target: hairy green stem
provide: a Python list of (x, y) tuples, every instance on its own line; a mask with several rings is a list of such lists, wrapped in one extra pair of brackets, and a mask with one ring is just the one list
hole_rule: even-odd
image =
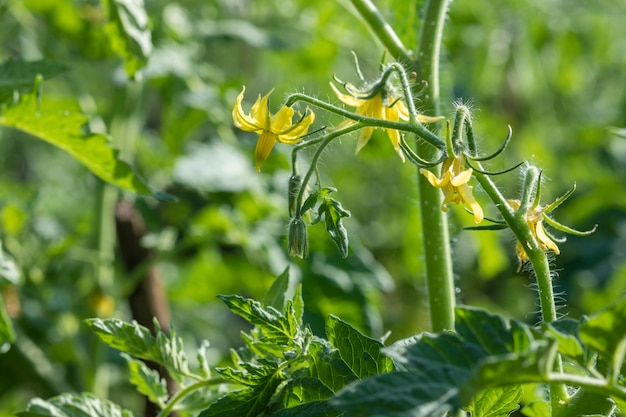
[(332, 132), (328, 133), (321, 138), (321, 142), (312, 158), (309, 168), (303, 178), (301, 187), (300, 188), (296, 200), (296, 208), (295, 217), (297, 218), (301, 217), (303, 213), (300, 212), (303, 202), (306, 185), (315, 171), (320, 157), (326, 147), (336, 138), (362, 128), (364, 125), (358, 122), (354, 124)]
[[(454, 328), (455, 289), (452, 265), (448, 224), (446, 215), (441, 211), (442, 195), (439, 189), (433, 187), (424, 176), (418, 173), (418, 185), (425, 260), (429, 302), (431, 329), (436, 332)], [(417, 62), (413, 65), (419, 77), (427, 82), (425, 93), (421, 98), (422, 110), (425, 114), (435, 116), (439, 114), (439, 63), (443, 29), (449, 2), (448, 0), (428, 0), (425, 5), (423, 21), (418, 49)], [(427, 155), (432, 151), (419, 141), (417, 147), (418, 154)], [(433, 123), (432, 128), (437, 128)]]
[(305, 102), (328, 111), (342, 116), (346, 118), (360, 122), (362, 128), (369, 126), (397, 130), (412, 133), (418, 136), (437, 150), (445, 150), (445, 142), (441, 140), (438, 136), (419, 123), (414, 123), (398, 122), (368, 117), (357, 114), (315, 98), (300, 93), (296, 93), (289, 96), (285, 104), (286, 106), (290, 106), (299, 101)]
[[(454, 328), (454, 318), (455, 296), (447, 218), (440, 208), (442, 197), (440, 191), (430, 185), (426, 178), (418, 174), (418, 186), (421, 218), (423, 227), (423, 239), (429, 302), (431, 329), (436, 332)], [(407, 66), (410, 71), (415, 71), (421, 79), (426, 81), (426, 93), (422, 98), (422, 105), (425, 115), (437, 115), (439, 106), (439, 59), (443, 28), (449, 0), (430, 0), (426, 2), (424, 16), (416, 62), (402, 45), (393, 31), (373, 4), (367, 0), (352, 0), (353, 4), (378, 38), (396, 60)], [(418, 141), (417, 155), (433, 155), (433, 149), (425, 143)], [(445, 144), (434, 132), (429, 131), (431, 135), (437, 137), (437, 141), (429, 141), (430, 145), (438, 144), (437, 150), (445, 150)], [(425, 137), (417, 132), (413, 132), (421, 138)]]
[[(525, 213), (520, 210), (514, 211), (488, 175), (475, 171), (474, 176), (492, 201), (511, 230), (524, 248), (534, 271), (539, 293), (540, 305), (543, 322), (551, 322), (557, 319), (550, 266), (546, 254), (541, 248), (526, 222)], [(550, 395), (552, 410), (559, 410), (566, 402), (568, 397), (565, 386), (559, 383), (550, 385)], [(556, 374), (562, 372), (562, 362), (560, 357), (557, 357), (555, 367)], [(476, 162), (478, 169), (483, 170), (480, 163)], [(530, 200), (530, 196), (524, 195), (525, 199)], [(537, 169), (533, 167), (528, 169)]]
[(393, 29), (385, 20), (376, 7), (370, 0), (350, 0), (362, 18), (366, 21), (368, 25), (383, 45), (395, 59), (401, 62), (410, 63), (412, 59), (410, 51), (406, 48)]

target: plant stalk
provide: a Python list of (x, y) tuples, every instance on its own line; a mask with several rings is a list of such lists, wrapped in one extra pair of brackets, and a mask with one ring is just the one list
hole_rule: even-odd
[[(423, 239), (426, 275), (428, 291), (431, 331), (437, 332), (454, 328), (455, 291), (452, 267), (447, 218), (440, 208), (442, 200), (440, 189), (433, 188), (424, 176), (418, 174), (418, 187)], [(419, 79), (427, 82), (426, 92), (421, 98), (421, 107), (426, 115), (437, 115), (439, 111), (439, 60), (443, 29), (449, 0), (430, 0), (426, 2), (424, 17), (416, 61), (404, 46), (389, 24), (384, 19), (382, 15), (369, 0), (350, 0), (357, 10), (383, 45), (396, 60), (407, 66), (409, 71), (417, 73)], [(428, 160), (434, 151), (430, 145), (419, 140), (416, 153)], [(436, 124), (431, 124), (430, 129), (436, 130)]]

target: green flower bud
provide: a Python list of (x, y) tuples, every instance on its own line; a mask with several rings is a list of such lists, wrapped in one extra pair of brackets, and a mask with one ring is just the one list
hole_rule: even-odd
[(289, 225), (288, 238), (288, 247), (289, 255), (295, 257), (306, 258), (308, 255), (307, 226), (302, 218), (298, 217), (292, 219)]
[(289, 179), (288, 190), (288, 202), (289, 214), (291, 217), (295, 216), (298, 209), (297, 205), (298, 203), (297, 199), (300, 189), (302, 185), (302, 177), (297, 174), (292, 174)]

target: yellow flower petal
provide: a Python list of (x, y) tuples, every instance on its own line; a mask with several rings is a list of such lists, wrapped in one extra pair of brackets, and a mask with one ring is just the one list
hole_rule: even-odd
[(557, 254), (561, 253), (560, 252), (556, 244), (547, 234), (543, 225), (543, 221), (539, 220), (536, 224), (536, 229), (535, 231), (537, 240), (544, 250), (549, 250), (547, 249), (553, 250)]
[(456, 187), (458, 187), (464, 184), (468, 183), (471, 178), (473, 170), (471, 168), (458, 173), (452, 175), (454, 175), (451, 179), (451, 184)]
[(269, 111), (269, 97), (273, 90), (273, 89), (264, 96), (256, 101), (252, 108), (251, 107), (250, 117), (256, 120), (259, 125), (265, 130), (271, 130), (271, 119)]
[(432, 186), (437, 187), (442, 187), (443, 185), (444, 179), (439, 179), (435, 174), (428, 170), (423, 168), (422, 168), (418, 171), (423, 175), (424, 175), (431, 184)]
[(340, 101), (349, 106), (357, 108), (361, 106), (361, 105), (366, 101), (361, 99), (354, 97), (350, 95), (346, 95), (340, 92), (335, 85), (331, 82), (329, 83), (331, 87), (331, 88), (337, 96)]
[(307, 108), (307, 115), (300, 121), (294, 125), (290, 126), (290, 128), (283, 132), (276, 132), (278, 136), (278, 141), (282, 143), (289, 144), (293, 144), (297, 143), (301, 141), (303, 136), (307, 133), (309, 128), (315, 119), (315, 114)]
[(357, 154), (369, 141), (374, 130), (374, 128), (372, 127), (366, 127), (361, 130), (357, 144), (356, 151), (355, 149), (355, 154)]
[[(245, 85), (237, 98), (235, 104), (233, 108), (232, 114), (234, 125), (238, 128), (245, 131), (261, 133), (263, 128), (256, 119), (252, 117), (245, 114), (243, 110), (241, 105), (244, 95), (245, 89)], [(258, 103), (260, 99), (260, 96), (257, 102)]]
[(405, 162), (405, 157), (400, 146), (400, 134), (397, 130), (393, 129), (386, 129), (388, 135), (393, 147), (400, 157), (403, 163)]
[(464, 184), (457, 188), (457, 189), (462, 201), (468, 205), (472, 211), (474, 216), (474, 222), (477, 224), (481, 222), (484, 218), (484, 214), (481, 206), (475, 199), (472, 192), (472, 187), (466, 184)]
[(273, 132), (264, 131), (259, 138), (256, 145), (255, 154), (255, 167), (257, 172), (260, 172), (262, 163), (266, 160), (274, 146), (276, 142), (276, 136)]
[(434, 117), (428, 116), (422, 114), (418, 114), (417, 118), (420, 123), (434, 123), (444, 119), (444, 117), (442, 116), (438, 116)]
[(293, 129), (292, 119), (294, 114), (293, 108), (286, 106), (282, 106), (279, 110), (271, 119), (269, 130), (277, 134), (285, 133), (292, 129)]

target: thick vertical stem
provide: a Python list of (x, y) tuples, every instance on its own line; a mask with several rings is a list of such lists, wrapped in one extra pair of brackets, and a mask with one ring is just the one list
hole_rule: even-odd
[[(432, 186), (424, 176), (418, 174), (418, 186), (421, 217), (423, 228), (423, 239), (429, 302), (431, 329), (436, 332), (454, 328), (455, 288), (452, 267), (447, 218), (440, 208), (442, 197), (440, 190)], [(449, 1), (445, 0), (430, 0), (426, 2), (424, 18), (418, 50), (418, 60), (415, 66), (418, 78), (427, 82), (425, 93), (421, 98), (421, 108), (424, 113), (435, 116), (439, 114), (439, 63), (442, 34)], [(417, 148), (418, 154), (424, 156), (432, 152), (432, 148), (420, 142)]]
[[(447, 218), (440, 208), (442, 200), (440, 189), (433, 188), (424, 176), (418, 174), (419, 203), (423, 228), (423, 239), (429, 303), (431, 330), (435, 332), (454, 328), (455, 294)], [(417, 61), (413, 60), (410, 54), (370, 0), (350, 0), (384, 46), (395, 59), (408, 67), (409, 71), (416, 71), (419, 80), (427, 81), (426, 93), (420, 99), (421, 108), (426, 115), (439, 115), (439, 59), (442, 36), (449, 0), (430, 0), (426, 2), (423, 23), (418, 50)], [(428, 157), (435, 151), (431, 145), (420, 142), (417, 149), (420, 156)]]

